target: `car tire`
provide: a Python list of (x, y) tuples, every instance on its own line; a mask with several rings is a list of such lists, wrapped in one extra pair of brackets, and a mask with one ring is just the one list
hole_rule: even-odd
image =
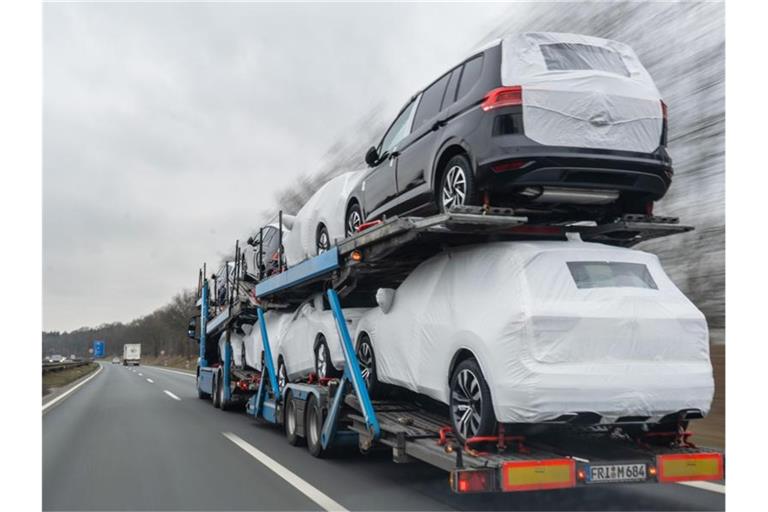
[(324, 421), (324, 414), (319, 405), (318, 399), (314, 394), (310, 394), (305, 412), (305, 432), (307, 443), (307, 448), (311, 455), (318, 458), (322, 458), (326, 455), (326, 451), (322, 448), (321, 438)]
[(368, 393), (371, 399), (380, 395), (380, 391), (381, 385), (378, 380), (375, 353), (370, 338), (366, 333), (362, 333), (357, 344), (356, 354)]
[(468, 206), (477, 204), (477, 194), (474, 179), (474, 174), (471, 164), (466, 156), (460, 154), (451, 158), (444, 167), (439, 184), (439, 188), (436, 192), (437, 207), (442, 214), (449, 210), (454, 206)]
[(362, 211), (358, 203), (354, 202), (349, 207), (346, 213), (344, 227), (345, 225), (345, 236), (348, 238), (357, 233), (357, 229), (363, 222), (363, 218)]
[(494, 415), (490, 391), (477, 361), (473, 357), (460, 362), (453, 371), (450, 381), (449, 413), (452, 427), (455, 435), (462, 444), (469, 438), (480, 436), (486, 436), (495, 434), (497, 429), (497, 422)]
[(281, 356), (278, 362), (277, 375), (278, 388), (281, 393), (284, 389), (289, 382), (287, 374), (287, 370), (284, 361)]
[(322, 223), (318, 225), (316, 232), (316, 245), (315, 249), (316, 255), (322, 254), (327, 251), (331, 248), (331, 240), (328, 231), (327, 227)]
[(284, 420), (286, 438), (289, 444), (293, 446), (297, 446), (301, 444), (303, 440), (298, 434), (298, 423), (299, 419), (296, 404), (292, 397), (290, 391), (286, 394), (285, 401), (285, 422)]
[(320, 335), (315, 348), (315, 372), (318, 378), (337, 378), (341, 373), (334, 367), (329, 349), (325, 337)]

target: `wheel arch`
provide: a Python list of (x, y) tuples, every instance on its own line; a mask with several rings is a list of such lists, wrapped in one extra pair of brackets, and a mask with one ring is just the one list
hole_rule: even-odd
[(473, 159), (469, 146), (463, 141), (456, 139), (448, 139), (437, 152), (433, 160), (432, 179), (431, 183), (434, 195), (439, 183), (442, 178), (447, 162), (456, 155), (463, 154), (467, 156), (474, 172), (475, 165)]

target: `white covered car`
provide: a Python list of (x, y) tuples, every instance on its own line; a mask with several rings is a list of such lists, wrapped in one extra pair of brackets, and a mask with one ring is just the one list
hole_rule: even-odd
[[(292, 220), (291, 232), (286, 237), (285, 243), (286, 261), (291, 266), (328, 249), (338, 241), (346, 238), (347, 232), (344, 220), (346, 202), (351, 190), (356, 186), (365, 173), (356, 171), (345, 173), (330, 180), (314, 193)], [(362, 219), (357, 219), (355, 225), (359, 224)]]
[(448, 404), (454, 430), (463, 438), (494, 433), (498, 422), (521, 424), (583, 420), (595, 423), (655, 424), (682, 411), (690, 418), (708, 414), (714, 387), (709, 353), (708, 330), (704, 316), (668, 278), (654, 254), (578, 241), (538, 241), (530, 242), (499, 242), (451, 250), (429, 259), (412, 272), (396, 291), (380, 289), (376, 297), (381, 307), (371, 309), (359, 322), (355, 338), (364, 375), (374, 395), (383, 382), (421, 393)]
[[(291, 381), (305, 377), (314, 371), (319, 377), (337, 377), (344, 368), (344, 358), (333, 313), (327, 306), (321, 294), (292, 311), (271, 310), (264, 314), (274, 364), (281, 386), (287, 381)], [(233, 360), (237, 362), (242, 356), (248, 366), (260, 370), (263, 350), (261, 331), (258, 324), (244, 328), (249, 333), (242, 338), (233, 336)], [(369, 309), (365, 308), (345, 308), (344, 314), (350, 334), (354, 333), (359, 319)], [(235, 347), (235, 343), (242, 343), (242, 348)]]

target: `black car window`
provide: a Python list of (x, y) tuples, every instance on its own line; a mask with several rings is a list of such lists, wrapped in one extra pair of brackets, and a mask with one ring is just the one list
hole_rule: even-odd
[(426, 89), (423, 93), (414, 118), (413, 126), (413, 130), (418, 129), (424, 122), (433, 118), (440, 110), (443, 97), (450, 75), (446, 74)]
[(629, 287), (654, 289), (658, 288), (646, 265), (638, 263), (595, 261), (583, 261), (579, 262), (566, 262), (577, 287), (581, 289), (615, 287)]
[(450, 75), (449, 81), (447, 85), (440, 110), (442, 110), (454, 103), (456, 99), (456, 93), (457, 87), (461, 73), (463, 67), (459, 66), (460, 67), (455, 68)]
[(393, 123), (383, 139), (378, 152), (381, 158), (388, 153), (403, 139), (410, 133), (413, 119), (414, 110), (418, 100), (418, 98), (410, 103), (401, 113)]
[(556, 43), (552, 44), (544, 44), (539, 46), (548, 70), (595, 70), (608, 72), (628, 77), (630, 74), (623, 61), (620, 54), (607, 48), (577, 43)]
[(479, 79), (483, 62), (483, 56), (480, 55), (466, 62), (464, 66), (458, 90), (457, 100), (461, 98), (467, 94)]

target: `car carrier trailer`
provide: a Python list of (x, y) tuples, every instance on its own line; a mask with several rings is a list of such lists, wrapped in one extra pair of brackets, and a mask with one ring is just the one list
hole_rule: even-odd
[[(421, 262), (448, 246), (503, 240), (539, 238), (562, 239), (579, 235), (583, 240), (627, 246), (652, 238), (690, 231), (692, 227), (681, 225), (673, 218), (626, 216), (614, 223), (602, 225), (532, 225), (508, 210), (464, 208), (426, 218), (393, 218), (377, 224), (339, 243), (328, 251), (257, 283), (254, 290), (256, 321), (261, 332), (265, 357), (261, 371), (251, 377), (258, 382), (246, 404), (246, 414), (284, 428), (289, 444), (307, 443), (310, 454), (320, 458), (344, 446), (355, 445), (363, 452), (382, 448), (391, 449), (395, 463), (421, 461), (449, 472), (450, 488), (457, 493), (543, 490), (616, 483), (661, 483), (724, 479), (724, 454), (695, 446), (684, 427), (673, 433), (652, 433), (635, 440), (608, 426), (551, 425), (524, 436), (505, 432), (503, 423), (496, 434), (459, 443), (453, 434), (447, 417), (415, 400), (370, 400), (342, 310), (342, 300), (352, 300), (356, 295), (373, 293), (377, 287), (395, 287)], [(345, 362), (341, 378), (318, 380), (312, 373), (305, 382), (291, 382), (279, 388), (264, 313), (265, 309), (298, 304), (316, 292), (325, 292), (336, 322)], [(201, 366), (197, 383), (200, 396), (213, 394), (213, 375), (221, 368), (205, 368), (205, 335), (200, 336)], [(205, 333), (206, 300), (201, 301), (201, 333)], [(225, 352), (221, 363), (225, 370), (231, 363)], [(252, 312), (241, 309), (248, 321), (254, 321)], [(236, 322), (230, 312), (229, 319), (220, 323)]]

